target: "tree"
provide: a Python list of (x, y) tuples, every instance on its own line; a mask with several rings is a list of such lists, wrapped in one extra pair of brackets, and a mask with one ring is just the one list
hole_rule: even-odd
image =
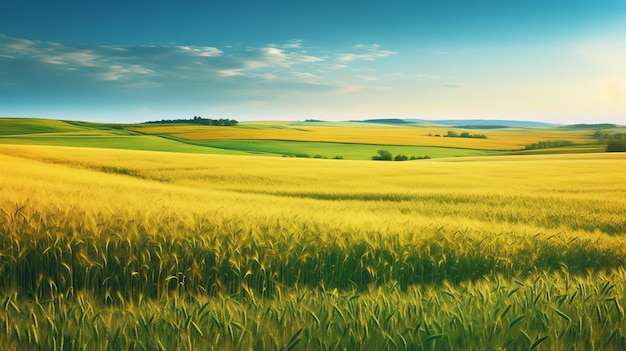
[(395, 156), (394, 160), (397, 161), (404, 161), (408, 160), (408, 157), (407, 156), (402, 154), (399, 154)]
[(621, 139), (623, 140), (617, 140), (609, 141), (607, 145), (606, 152), (626, 152), (626, 138)]
[(392, 160), (393, 156), (392, 155), (389, 151), (385, 150), (377, 150), (378, 156), (374, 156), (373, 155), (372, 160), (381, 160), (388, 161)]
[(457, 133), (453, 131), (448, 131), (447, 134), (448, 137), (458, 137), (458, 133)]

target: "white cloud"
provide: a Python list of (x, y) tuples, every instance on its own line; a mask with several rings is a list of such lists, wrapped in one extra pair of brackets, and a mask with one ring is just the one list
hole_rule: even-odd
[(267, 74), (260, 75), (262, 76), (260, 77), (266, 80), (273, 80), (278, 78), (278, 76), (275, 76), (277, 75), (267, 73)]
[(75, 64), (80, 66), (89, 67), (96, 67), (102, 64), (97, 61), (100, 57), (99, 55), (95, 55), (91, 50), (87, 50), (81, 51), (60, 52), (49, 55), (43, 54), (40, 57), (42, 61), (50, 64), (63, 65), (71, 65)]
[(261, 49), (263, 57), (267, 63), (271, 64), (284, 65), (288, 65), (288, 56), (284, 54), (283, 50), (277, 48), (271, 47)]
[(105, 80), (112, 81), (130, 78), (130, 77), (138, 75), (146, 75), (151, 74), (154, 72), (139, 65), (131, 65), (127, 66), (117, 65), (113, 65), (108, 67), (108, 71), (99, 75), (100, 80)]
[(352, 47), (359, 52), (353, 53), (343, 53), (337, 55), (337, 60), (341, 62), (350, 62), (360, 60), (375, 61), (375, 60), (397, 54), (398, 53), (393, 51), (387, 50), (381, 50), (380, 45), (376, 44), (369, 45), (359, 44)]
[(32, 47), (36, 45), (36, 42), (30, 40), (24, 39), (14, 38), (6, 36), (7, 35), (0, 34), (0, 46), (4, 47), (4, 49), (10, 51), (14, 52), (23, 53), (30, 51)]
[(286, 43), (280, 46), (283, 48), (288, 49), (294, 49), (301, 48), (302, 46), (303, 40), (299, 39), (294, 39), (290, 40)]
[(319, 57), (306, 55), (303, 55), (298, 57), (298, 62), (302, 63), (306, 63), (323, 62), (324, 60), (324, 59)]
[[(370, 45), (360, 44), (339, 52), (306, 46), (302, 39), (291, 40), (284, 43), (253, 47), (244, 47), (237, 45), (223, 47), (182, 45), (159, 46), (155, 45), (129, 46), (119, 46), (115, 45), (74, 47), (56, 43), (18, 39), (0, 35), (0, 59), (17, 67), (23, 72), (32, 72), (32, 80), (44, 80), (61, 85), (66, 81), (67, 86), (89, 86), (90, 82), (107, 82), (121, 88), (142, 89), (170, 86), (184, 86), (193, 89), (193, 94), (210, 91), (218, 91), (222, 94), (232, 90), (258, 96), (271, 94), (282, 89), (296, 94), (300, 92), (329, 91), (348, 93), (375, 88), (365, 83), (377, 80), (375, 74), (366, 73), (361, 69), (361, 76), (350, 72), (339, 79), (337, 70), (349, 67), (349, 62), (359, 60), (373, 61), (396, 54), (395, 52), (384, 50), (377, 44)], [(20, 82), (16, 71), (6, 76), (8, 82)]]
[(305, 72), (292, 72), (291, 75), (297, 78), (309, 80), (317, 80), (321, 78), (320, 76), (311, 73)]
[(219, 70), (218, 72), (220, 76), (225, 77), (241, 76), (244, 75), (243, 70), (244, 69), (226, 69), (224, 70)]
[(223, 52), (220, 50), (214, 47), (198, 47), (182, 46), (178, 46), (178, 48), (187, 53), (202, 57), (215, 57), (220, 56)]

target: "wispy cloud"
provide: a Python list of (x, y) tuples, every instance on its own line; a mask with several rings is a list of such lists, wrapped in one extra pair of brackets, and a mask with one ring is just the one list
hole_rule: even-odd
[(465, 85), (461, 83), (451, 82), (447, 82), (449, 83), (445, 83), (443, 86), (447, 88), (458, 89), (456, 88), (461, 88), (465, 87)]
[(214, 47), (196, 47), (182, 46), (178, 46), (179, 50), (180, 49), (184, 52), (190, 53), (190, 54), (202, 57), (214, 57), (222, 55), (222, 51)]
[[(115, 45), (71, 46), (58, 43), (23, 39), (0, 35), (0, 62), (5, 62), (0, 68), (4, 87), (10, 84), (37, 84), (43, 81), (47, 87), (63, 86), (65, 90), (84, 91), (86, 87), (98, 87), (127, 92), (133, 89), (142, 89), (147, 95), (151, 88), (170, 91), (176, 86), (175, 96), (210, 94), (225, 95), (230, 93), (249, 96), (266, 96), (326, 91), (340, 93), (349, 93), (377, 88), (372, 85), (378, 78), (371, 74), (376, 60), (397, 54), (393, 51), (383, 50), (379, 44), (366, 45), (361, 44), (339, 51), (307, 46), (304, 41), (298, 39), (261, 46), (247, 46), (235, 45), (222, 47), (182, 45), (160, 46), (155, 45), (121, 46)], [(356, 61), (361, 61), (360, 66), (352, 65)]]
[(337, 56), (337, 60), (341, 62), (350, 62), (358, 60), (362, 60), (373, 61), (382, 58), (397, 54), (396, 52), (387, 50), (382, 50), (380, 45), (376, 44), (366, 45), (362, 44), (358, 44), (353, 47), (354, 52), (350, 53), (342, 53)]

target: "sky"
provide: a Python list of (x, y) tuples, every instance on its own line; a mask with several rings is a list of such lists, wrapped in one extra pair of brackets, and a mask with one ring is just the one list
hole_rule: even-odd
[(626, 123), (626, 1), (620, 0), (412, 0), (331, 0), (133, 1), (3, 0), (0, 4), (0, 117), (36, 117), (107, 122), (137, 122), (198, 116), (242, 120), (357, 120), (377, 118), (532, 120), (559, 123)]

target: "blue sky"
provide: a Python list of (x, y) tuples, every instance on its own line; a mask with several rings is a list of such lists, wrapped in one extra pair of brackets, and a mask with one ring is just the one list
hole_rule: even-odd
[(44, 117), (98, 121), (129, 122), (198, 116), (244, 120), (301, 120), (305, 119), (344, 120), (374, 118), (473, 119), (522, 119), (565, 123), (626, 122), (626, 1), (487, 0), (397, 1), (349, 0), (253, 1), (111, 1), (94, 3), (85, 1), (4, 0), (0, 5), (0, 116)]

